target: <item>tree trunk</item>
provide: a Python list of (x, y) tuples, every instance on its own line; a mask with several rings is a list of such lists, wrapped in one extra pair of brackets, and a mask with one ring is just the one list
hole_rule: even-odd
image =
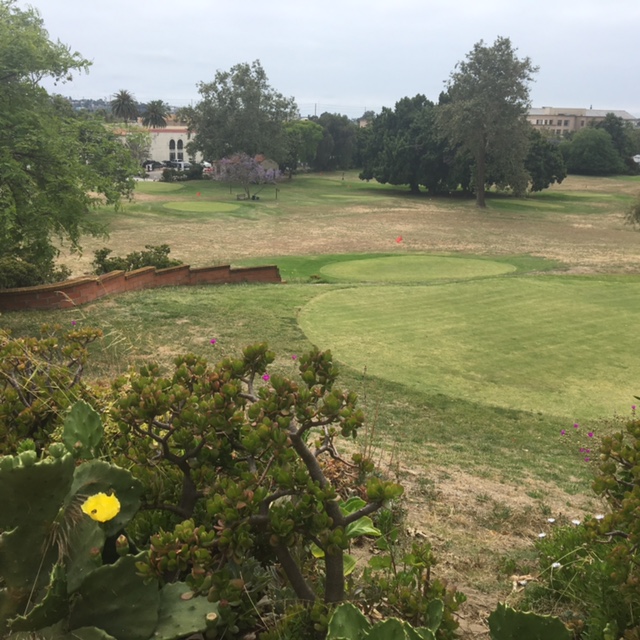
[(344, 588), (345, 584), (344, 573), (344, 552), (340, 549), (336, 554), (325, 553), (325, 566), (326, 570), (325, 587), (325, 604), (335, 604), (344, 601)]
[(486, 166), (486, 153), (483, 147), (479, 152), (476, 158), (475, 186), (476, 190), (476, 206), (480, 208), (486, 208), (485, 197)]
[(309, 586), (303, 576), (299, 568), (286, 545), (280, 543), (275, 547), (276, 555), (293, 589), (299, 599), (304, 601), (315, 602), (315, 595), (313, 591)]

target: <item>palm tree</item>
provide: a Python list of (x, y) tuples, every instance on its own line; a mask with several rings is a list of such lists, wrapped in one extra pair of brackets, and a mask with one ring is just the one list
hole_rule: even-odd
[(123, 119), (125, 123), (136, 118), (138, 114), (137, 104), (132, 94), (126, 90), (120, 90), (113, 98), (110, 103), (113, 114), (117, 117)]
[(168, 105), (161, 100), (153, 100), (146, 105), (146, 110), (142, 118), (142, 124), (147, 127), (154, 128), (165, 128), (167, 124), (166, 118), (168, 114)]

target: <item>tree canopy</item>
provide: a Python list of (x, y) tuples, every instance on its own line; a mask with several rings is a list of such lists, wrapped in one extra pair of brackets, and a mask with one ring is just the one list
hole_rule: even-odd
[(555, 183), (561, 183), (567, 175), (567, 171), (562, 154), (558, 146), (546, 138), (538, 131), (531, 127), (529, 148), (525, 163), (525, 167), (530, 177), (530, 191), (540, 191)]
[(359, 177), (363, 179), (375, 178), (378, 182), (396, 185), (408, 184), (413, 192), (418, 192), (421, 184), (433, 192), (441, 191), (447, 181), (449, 169), (444, 160), (444, 146), (436, 126), (435, 105), (424, 96), (419, 94), (412, 98), (405, 97), (396, 103), (394, 110), (383, 108), (380, 114), (374, 117), (369, 125), (370, 131), (363, 155), (363, 170)]
[(167, 118), (169, 111), (169, 107), (161, 100), (155, 100), (146, 104), (144, 112), (142, 116), (142, 124), (147, 127), (156, 128), (165, 128), (167, 125)]
[(316, 155), (319, 143), (323, 139), (324, 133), (322, 126), (309, 120), (295, 120), (286, 122), (284, 126), (287, 139), (287, 152), (284, 160), (281, 164), (282, 168), (288, 171), (290, 176), (298, 167), (299, 163), (310, 164), (314, 159)]
[(561, 148), (569, 172), (574, 174), (591, 175), (611, 175), (625, 173), (626, 169), (625, 164), (617, 150), (611, 135), (604, 128), (586, 127), (579, 131), (569, 140), (562, 143)]
[(122, 120), (126, 123), (136, 119), (138, 115), (138, 107), (134, 97), (129, 91), (122, 89), (116, 93), (114, 97), (110, 102), (112, 113), (118, 118)]
[(537, 69), (528, 57), (522, 59), (518, 58), (509, 38), (499, 37), (491, 47), (480, 41), (450, 75), (445, 102), (440, 108), (440, 124), (450, 144), (459, 151), (469, 153), (473, 159), (474, 180), (477, 206), (485, 207), (484, 189), (488, 176), (500, 186), (510, 186), (517, 192), (526, 189), (528, 178), (524, 166), (529, 140), (529, 128), (525, 118), (529, 105), (529, 83)]
[(357, 148), (357, 125), (345, 115), (335, 114), (326, 112), (311, 120), (321, 126), (324, 131), (323, 136), (318, 145), (315, 157), (312, 164), (314, 169), (322, 171), (344, 170), (352, 168)]
[(235, 153), (244, 153), (252, 157), (258, 154), (263, 154), (279, 163), (284, 161), (287, 151), (287, 139), (283, 124), (299, 115), (294, 98), (287, 98), (272, 88), (260, 61), (256, 60), (252, 64), (244, 63), (235, 65), (228, 71), (217, 71), (214, 80), (208, 83), (200, 83), (199, 90), (202, 100), (194, 107), (184, 111), (190, 127), (196, 134), (188, 149), (190, 156), (200, 151), (206, 160), (217, 160)]
[(82, 232), (99, 232), (88, 213), (99, 201), (116, 204), (133, 190), (133, 176), (137, 170), (129, 152), (113, 134), (99, 121), (76, 116), (66, 100), (50, 95), (38, 83), (46, 77), (59, 81), (70, 80), (73, 72), (86, 70), (90, 63), (61, 43), (51, 41), (36, 9), (19, 9), (13, 0), (0, 0), (0, 257), (0, 287), (36, 284), (57, 277), (54, 261), (58, 253), (54, 239), (69, 241), (72, 247), (77, 247)]
[(224, 158), (217, 163), (217, 172), (214, 179), (233, 185), (238, 185), (244, 190), (246, 198), (256, 198), (255, 189), (253, 195), (251, 192), (255, 185), (275, 184), (279, 177), (279, 170), (265, 165), (264, 158), (249, 156), (243, 153), (238, 153), (228, 158)]

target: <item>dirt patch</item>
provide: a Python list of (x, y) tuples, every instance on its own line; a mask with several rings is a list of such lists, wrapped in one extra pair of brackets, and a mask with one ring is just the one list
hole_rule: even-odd
[[(491, 469), (477, 470), (472, 474), (460, 468), (431, 465), (424, 467), (402, 455), (400, 463), (391, 443), (363, 451), (354, 442), (340, 441), (340, 451), (345, 458), (356, 452), (365, 453), (375, 461), (378, 468), (385, 476), (402, 484), (405, 491), (400, 503), (401, 521), (408, 538), (431, 544), (438, 561), (433, 576), (445, 580), (468, 598), (459, 611), (460, 637), (466, 640), (489, 638), (487, 618), (500, 601), (515, 606), (525, 588), (537, 579), (534, 544), (540, 533), (550, 533), (555, 526), (572, 525), (573, 520), (583, 520), (585, 516), (603, 511), (604, 505), (594, 496), (580, 494), (570, 495), (553, 484), (525, 478), (507, 482), (497, 479)], [(350, 470), (337, 465), (326, 474), (335, 486), (344, 485), (348, 493), (358, 488)], [(375, 551), (374, 543), (355, 550), (359, 563), (364, 565)]]
[(547, 533), (555, 526), (566, 524), (603, 509), (598, 500), (584, 495), (571, 496), (554, 485), (538, 481), (509, 484), (449, 467), (430, 466), (427, 470), (391, 464), (386, 473), (397, 475), (405, 490), (404, 498), (406, 530), (408, 535), (430, 543), (439, 561), (434, 575), (444, 578), (468, 597), (460, 611), (461, 638), (489, 638), (487, 619), (499, 601), (515, 604), (524, 588), (517, 580), (525, 574), (535, 579), (534, 543), (540, 533)]

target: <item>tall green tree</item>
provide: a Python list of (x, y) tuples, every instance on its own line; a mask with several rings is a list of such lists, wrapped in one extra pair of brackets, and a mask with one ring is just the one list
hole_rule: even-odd
[(622, 118), (612, 113), (608, 113), (604, 119), (596, 124), (595, 128), (604, 130), (611, 136), (612, 142), (622, 161), (626, 167), (629, 173), (639, 173), (640, 167), (632, 159), (633, 155), (637, 152), (637, 131), (629, 122), (625, 122)]
[(133, 177), (137, 170), (130, 153), (102, 122), (75, 115), (68, 101), (48, 94), (39, 84), (42, 79), (51, 78), (59, 82), (69, 80), (74, 72), (88, 69), (90, 63), (61, 43), (51, 41), (38, 12), (31, 8), (21, 10), (13, 0), (0, 0), (0, 287), (36, 284), (57, 277), (55, 261), (60, 241), (68, 241), (72, 247), (78, 247), (82, 232), (100, 232), (90, 215), (94, 206), (101, 202), (117, 204), (133, 190)]
[(525, 162), (525, 166), (530, 178), (530, 189), (534, 192), (548, 188), (552, 184), (562, 182), (567, 175), (567, 171), (563, 156), (558, 145), (548, 139), (535, 129), (531, 128), (529, 149)]
[(517, 191), (525, 191), (528, 179), (524, 165), (529, 141), (529, 130), (526, 117), (529, 105), (529, 83), (537, 70), (528, 57), (518, 58), (509, 38), (498, 37), (492, 46), (486, 46), (483, 41), (478, 42), (451, 74), (448, 82), (446, 103), (441, 105), (439, 122), (444, 134), (451, 144), (462, 152), (471, 154), (473, 162), (477, 207), (485, 207), (485, 184), (489, 175), (501, 186), (510, 186)]
[(284, 161), (287, 151), (287, 137), (283, 124), (298, 117), (298, 109), (294, 99), (285, 97), (270, 86), (265, 72), (258, 59), (251, 64), (243, 63), (235, 65), (228, 71), (217, 71), (214, 80), (208, 83), (200, 83), (199, 90), (202, 100), (192, 108), (184, 111), (190, 127), (195, 133), (194, 139), (188, 146), (189, 156), (200, 151), (206, 160), (217, 160), (238, 153), (245, 153), (251, 156), (263, 154), (279, 163)]
[(151, 135), (149, 132), (136, 126), (127, 126), (121, 138), (121, 140), (129, 151), (138, 167), (148, 159), (152, 142)]
[(626, 167), (619, 154), (609, 133), (604, 129), (592, 127), (585, 127), (579, 131), (570, 139), (562, 143), (560, 147), (564, 157), (569, 173), (584, 175), (611, 175), (622, 174), (626, 172)]
[(167, 119), (169, 112), (169, 106), (161, 100), (155, 100), (146, 104), (145, 112), (142, 116), (142, 124), (147, 127), (156, 128), (165, 128), (167, 125)]
[(324, 129), (318, 124), (309, 120), (293, 120), (285, 123), (284, 128), (286, 134), (287, 146), (287, 152), (283, 163), (281, 163), (281, 168), (289, 173), (290, 177), (297, 169), (300, 163), (307, 164), (311, 163), (316, 155), (318, 146), (324, 135)]
[(121, 119), (126, 123), (135, 120), (138, 115), (138, 108), (134, 96), (129, 91), (122, 89), (116, 93), (114, 97), (110, 102), (111, 108), (113, 113), (116, 117)]
[(323, 136), (318, 145), (317, 152), (312, 164), (314, 169), (322, 171), (344, 170), (353, 168), (357, 147), (357, 125), (345, 115), (335, 114), (326, 112), (311, 119), (322, 127), (324, 131)]
[(363, 170), (360, 175), (361, 179), (375, 178), (378, 182), (399, 185), (408, 185), (413, 193), (418, 193), (421, 184), (433, 192), (445, 190), (449, 174), (449, 168), (445, 162), (445, 146), (437, 129), (435, 105), (424, 96), (419, 94), (412, 98), (406, 97), (397, 102), (393, 110), (385, 107), (371, 122), (366, 129), (370, 129), (366, 147), (363, 153)]

